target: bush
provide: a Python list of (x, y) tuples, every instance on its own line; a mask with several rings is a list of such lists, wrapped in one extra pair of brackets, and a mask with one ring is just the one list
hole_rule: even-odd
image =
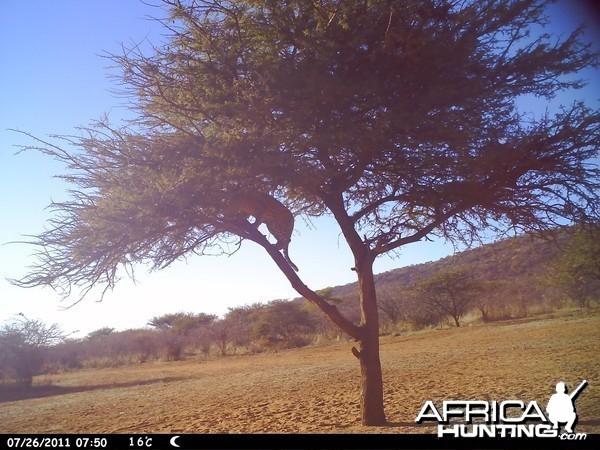
[(19, 319), (4, 325), (0, 329), (0, 371), (3, 379), (13, 380), (22, 385), (28, 387), (32, 385), (33, 377), (41, 373), (48, 355), (49, 348), (64, 339), (63, 333), (56, 324), (49, 326), (38, 320), (31, 320), (22, 315)]

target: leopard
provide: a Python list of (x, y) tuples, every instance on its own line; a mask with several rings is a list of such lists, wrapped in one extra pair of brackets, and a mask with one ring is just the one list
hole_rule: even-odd
[(284, 257), (292, 269), (297, 272), (299, 269), (291, 260), (288, 254), (288, 250), (294, 226), (294, 216), (290, 210), (282, 203), (272, 196), (268, 194), (260, 192), (238, 192), (229, 200), (229, 209), (242, 216), (247, 220), (250, 216), (254, 218), (253, 226), (257, 228), (264, 223), (267, 227), (272, 236), (277, 240), (275, 247), (282, 252)]

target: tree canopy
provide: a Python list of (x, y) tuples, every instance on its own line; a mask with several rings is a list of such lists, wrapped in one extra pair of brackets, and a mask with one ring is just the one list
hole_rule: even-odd
[(467, 271), (463, 268), (453, 268), (453, 269), (440, 272), (421, 283), (418, 288), (419, 295), (423, 297), (423, 301), (428, 308), (439, 315), (448, 315), (452, 317), (456, 326), (459, 327), (461, 318), (468, 310), (470, 305), (473, 301), (473, 297), (477, 288), (476, 284), (470, 279)]
[(40, 320), (30, 319), (19, 313), (20, 317), (0, 325), (0, 380), (5, 377), (14, 379), (28, 387), (32, 385), (33, 377), (42, 371), (46, 355), (44, 350), (64, 340), (66, 336), (57, 324), (47, 325)]
[[(359, 359), (373, 354), (368, 367), (378, 366), (377, 307), (371, 266), (376, 257), (433, 234), (454, 241), (473, 241), (482, 230), (542, 230), (571, 221), (598, 221), (600, 174), (594, 161), (599, 143), (599, 112), (580, 101), (537, 117), (518, 109), (517, 101), (531, 95), (550, 99), (562, 90), (581, 87), (584, 82), (571, 75), (598, 62), (578, 30), (562, 39), (543, 31), (547, 1), (511, 0), (458, 1), (452, 0), (289, 0), (162, 0), (167, 15), (162, 21), (169, 37), (148, 56), (135, 46), (111, 57), (122, 70), (121, 82), (139, 118), (121, 129), (102, 122), (77, 137), (64, 137), (75, 149), (40, 143), (41, 150), (67, 163), (70, 171), (62, 177), (75, 186), (70, 200), (52, 205), (59, 211), (48, 230), (34, 240), (40, 249), (37, 267), (19, 283), (26, 286), (49, 285), (65, 289), (115, 285), (118, 267), (147, 261), (159, 269), (188, 254), (233, 253), (244, 238), (263, 246), (296, 290), (326, 313), (344, 331), (364, 344)], [(352, 323), (302, 281), (279, 252), (251, 222), (234, 219), (227, 214), (229, 198), (247, 190), (274, 195), (296, 215), (329, 215), (335, 219), (354, 256), (363, 313), (360, 325)], [(382, 423), (382, 405), (372, 419), (364, 422)]]
[(251, 232), (227, 223), (222, 214), (223, 196), (240, 188), (277, 192), (296, 213), (334, 214), (347, 238), (365, 246), (375, 256), (433, 233), (460, 240), (486, 227), (543, 228), (569, 218), (597, 217), (597, 169), (588, 162), (597, 152), (598, 114), (579, 102), (538, 120), (523, 117), (514, 100), (526, 94), (551, 97), (564, 88), (581, 86), (581, 81), (562, 77), (588, 66), (595, 60), (580, 40), (580, 29), (563, 41), (554, 41), (550, 35), (528, 36), (532, 24), (543, 23), (544, 2), (462, 2), (440, 1), (310, 2), (183, 2), (166, 0), (171, 16), (164, 22), (171, 32), (168, 43), (147, 56), (130, 49), (112, 57), (123, 70), (122, 80), (140, 115), (134, 126), (115, 130), (105, 123), (70, 141), (78, 151), (45, 146), (44, 150), (68, 163), (73, 172), (63, 177), (81, 188), (70, 202), (53, 205), (63, 213), (41, 240), (51, 252), (42, 261), (47, 270), (27, 280), (34, 283), (64, 280), (111, 283), (117, 264), (147, 260), (162, 268), (188, 252), (231, 251), (237, 237), (253, 239)]
[(548, 280), (549, 284), (559, 287), (563, 290), (582, 307), (589, 306), (591, 300), (598, 297), (600, 290), (600, 224), (595, 224), (592, 226), (577, 230), (572, 239), (566, 246), (563, 251), (551, 265), (551, 273)]

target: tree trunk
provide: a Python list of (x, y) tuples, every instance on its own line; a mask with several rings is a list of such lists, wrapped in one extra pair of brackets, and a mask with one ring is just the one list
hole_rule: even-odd
[(361, 399), (362, 425), (380, 426), (386, 424), (386, 420), (383, 405), (383, 389), (381, 365), (379, 355), (379, 340), (377, 335), (373, 337), (366, 337), (360, 343), (359, 357), (361, 373)]
[(363, 425), (380, 426), (386, 424), (383, 402), (383, 388), (382, 373), (379, 352), (379, 324), (375, 285), (372, 270), (372, 262), (367, 262), (359, 269), (357, 265), (361, 306), (361, 327), (363, 331), (360, 341), (359, 351), (354, 354), (359, 358), (361, 373), (361, 399), (362, 421)]
[(489, 317), (486, 306), (484, 305), (479, 305), (478, 308), (481, 314), (482, 321), (486, 323), (489, 322)]
[(381, 426), (386, 424), (383, 403), (383, 388), (382, 373), (379, 352), (379, 325), (376, 293), (372, 267), (374, 260), (374, 256), (367, 252), (358, 238), (352, 247), (355, 257), (355, 269), (357, 273), (361, 307), (361, 325), (356, 325), (343, 316), (334, 305), (329, 303), (305, 285), (275, 246), (271, 245), (262, 234), (256, 230), (251, 230), (253, 234), (249, 238), (263, 246), (297, 292), (315, 305), (322, 311), (342, 330), (359, 342), (360, 351), (353, 347), (353, 354), (360, 360), (361, 376), (361, 397), (362, 421), (363, 425)]

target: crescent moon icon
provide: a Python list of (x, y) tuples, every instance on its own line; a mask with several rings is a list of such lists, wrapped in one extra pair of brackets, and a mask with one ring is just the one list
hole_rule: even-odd
[(173, 436), (170, 440), (170, 444), (174, 447), (180, 447), (176, 442), (176, 440), (180, 437), (178, 434), (177, 436)]

